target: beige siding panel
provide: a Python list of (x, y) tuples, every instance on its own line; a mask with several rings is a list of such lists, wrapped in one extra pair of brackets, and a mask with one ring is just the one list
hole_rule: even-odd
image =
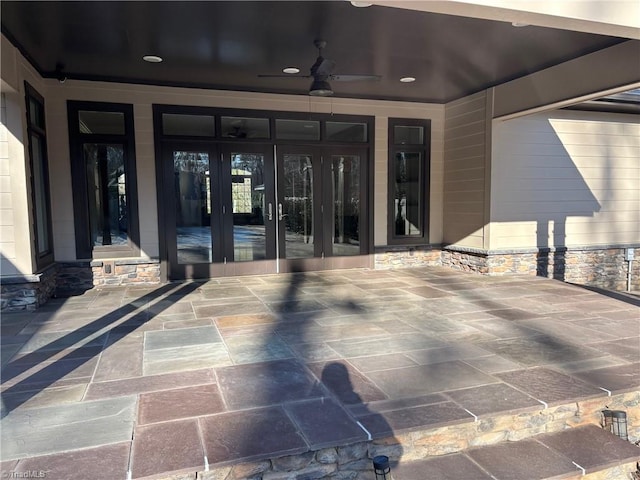
[[(372, 174), (374, 178), (374, 243), (381, 246), (387, 244), (387, 124), (388, 117), (430, 119), (432, 123), (430, 218), (430, 241), (436, 243), (442, 242), (442, 188), (437, 188), (443, 180), (444, 132), (444, 106), (415, 103), (333, 98), (310, 98), (305, 96), (276, 95), (247, 92), (235, 92), (67, 80), (63, 86), (53, 80), (46, 80), (50, 95), (47, 102), (48, 138), (56, 139), (48, 144), (52, 174), (56, 177), (52, 182), (54, 224), (60, 219), (73, 220), (73, 208), (70, 177), (66, 103), (68, 99), (76, 100), (130, 103), (134, 105), (134, 121), (136, 129), (136, 159), (140, 199), (139, 204), (141, 221), (140, 226), (142, 255), (157, 256), (158, 247), (157, 217), (155, 183), (155, 154), (153, 143), (152, 104), (185, 105), (266, 110), (366, 115), (375, 116), (375, 139)], [(72, 259), (71, 254), (76, 250), (73, 238), (64, 234), (61, 228), (54, 228), (56, 258)]]
[[(553, 246), (577, 246), (634, 243), (640, 242), (640, 122), (637, 117), (629, 115), (560, 110), (496, 123), (494, 127), (494, 168), (492, 173), (491, 248), (527, 248)], [(529, 131), (533, 134), (524, 141)]]
[(447, 104), (445, 108), (444, 157), (444, 168), (443, 239), (444, 243), (482, 249), (484, 242), (486, 187), (486, 160), (487, 145), (486, 141), (487, 117), (486, 107), (487, 101), (486, 92), (482, 92)]

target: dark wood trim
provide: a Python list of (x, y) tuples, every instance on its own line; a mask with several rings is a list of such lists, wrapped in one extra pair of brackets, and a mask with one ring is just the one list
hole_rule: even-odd
[[(388, 158), (387, 221), (387, 245), (399, 245), (416, 246), (428, 244), (429, 240), (430, 196), (430, 173), (431, 163), (430, 158), (431, 136), (431, 120), (425, 119), (415, 119), (389, 118), (388, 127)], [(421, 231), (420, 235), (410, 235), (402, 236), (396, 235), (395, 228), (394, 178), (395, 174), (394, 167), (394, 160), (397, 152), (417, 153), (421, 154), (422, 161), (420, 175), (420, 210)], [(394, 142), (394, 126), (420, 126), (424, 128), (424, 137), (422, 145), (407, 145)]]
[[(67, 105), (71, 171), (72, 176), (76, 254), (77, 259), (125, 257), (140, 256), (139, 216), (138, 211), (137, 176), (135, 153), (135, 131), (133, 111), (133, 105), (127, 104), (99, 102), (78, 101), (68, 100)], [(84, 143), (113, 143), (122, 144), (123, 148), (126, 173), (125, 178), (125, 186), (127, 194), (128, 232), (128, 246), (101, 246), (95, 247), (91, 246), (89, 215), (87, 208), (88, 191), (85, 175), (85, 164), (83, 149)], [(78, 112), (82, 110), (113, 112), (120, 112), (124, 113), (125, 129), (125, 135), (88, 134), (79, 132), (78, 121)]]
[[(54, 247), (51, 206), (50, 181), (48, 157), (48, 149), (46, 135), (46, 114), (44, 97), (26, 81), (24, 82), (25, 92), (28, 154), (29, 155), (31, 211), (34, 236), (33, 253), (36, 269), (39, 271), (54, 262)], [(32, 134), (41, 140), (42, 170), (43, 182), (44, 186), (45, 208), (46, 227), (48, 231), (48, 250), (40, 254), (38, 245), (41, 233), (38, 229), (37, 208), (35, 195), (36, 189), (34, 174), (34, 158), (33, 153)], [(36, 125), (31, 117), (30, 100), (34, 100), (42, 106), (43, 126)]]

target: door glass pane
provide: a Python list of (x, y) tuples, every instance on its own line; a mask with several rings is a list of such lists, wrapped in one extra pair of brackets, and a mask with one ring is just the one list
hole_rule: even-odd
[(211, 180), (209, 166), (209, 154), (204, 152), (174, 151), (173, 154), (176, 207), (177, 257), (179, 264), (212, 263), (211, 215)]
[(45, 128), (44, 113), (44, 108), (42, 103), (33, 98), (29, 98), (29, 119), (31, 124), (43, 129)]
[(401, 145), (424, 145), (424, 127), (420, 126), (394, 126), (394, 144)]
[(283, 200), (282, 207), (283, 221), (285, 232), (285, 258), (305, 258), (314, 256), (313, 205), (313, 175), (311, 155), (284, 155), (283, 168), (283, 179), (284, 191), (282, 195)]
[(337, 122), (332, 122), (326, 121), (326, 132), (327, 140), (331, 141), (350, 142), (367, 142), (367, 123)]
[(320, 121), (304, 120), (296, 120), (276, 119), (275, 124), (276, 134), (276, 138), (282, 140), (307, 140), (318, 141), (320, 138)]
[(214, 136), (215, 132), (215, 122), (213, 116), (201, 115), (174, 114), (162, 113), (162, 130), (164, 135), (192, 136), (209, 137)]
[(422, 156), (420, 153), (398, 152), (395, 157), (394, 161), (395, 179), (394, 196), (395, 216), (395, 236), (400, 236), (421, 235), (422, 223), (422, 213), (420, 208), (422, 187), (421, 182), (421, 176)]
[(48, 253), (51, 249), (49, 226), (47, 216), (49, 211), (47, 199), (47, 191), (44, 159), (43, 155), (42, 140), (38, 135), (31, 135), (32, 161), (33, 169), (34, 195), (36, 223), (37, 239), (38, 254)]
[(269, 121), (267, 118), (255, 118), (233, 117), (221, 117), (221, 126), (222, 136), (226, 138), (259, 139), (266, 139), (270, 138)]
[(78, 112), (79, 132), (85, 134), (104, 134), (125, 135), (125, 127), (124, 112), (92, 111), (81, 111)]
[(127, 195), (125, 182), (124, 149), (122, 144), (109, 144), (85, 143), (83, 146), (87, 178), (89, 219), (90, 227), (90, 244), (94, 246), (119, 245), (128, 245), (128, 235)]
[(360, 251), (359, 224), (360, 216), (360, 158), (356, 156), (332, 156), (331, 168), (332, 172), (332, 186), (334, 231), (333, 238), (333, 255), (358, 255)]
[(231, 158), (233, 230), (234, 261), (244, 261), (261, 260), (266, 258), (266, 235), (264, 214), (266, 209), (265, 201), (264, 168), (264, 156), (260, 154), (232, 153)]

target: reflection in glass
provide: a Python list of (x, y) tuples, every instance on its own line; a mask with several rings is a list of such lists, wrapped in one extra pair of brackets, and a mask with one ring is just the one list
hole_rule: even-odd
[(284, 188), (282, 210), (285, 232), (285, 258), (305, 258), (314, 256), (313, 207), (313, 175), (311, 155), (284, 155), (283, 168), (283, 182)]
[(395, 236), (402, 236), (421, 235), (422, 224), (420, 206), (421, 198), (421, 176), (422, 156), (420, 153), (398, 152), (395, 157), (394, 162), (394, 174)]
[(328, 141), (355, 142), (367, 142), (367, 123), (339, 122), (332, 122), (326, 121), (326, 136)]
[(276, 119), (275, 122), (276, 138), (282, 140), (309, 140), (316, 141), (320, 139), (320, 122), (311, 120), (300, 120)]
[(360, 212), (360, 160), (358, 156), (332, 156), (331, 168), (332, 172), (332, 188), (334, 228), (333, 243), (333, 255), (358, 255), (360, 251), (359, 226)]
[(209, 158), (208, 153), (199, 152), (173, 151), (176, 206), (177, 255), (179, 264), (206, 263), (211, 263), (212, 259), (211, 218), (211, 181), (209, 169)]
[(91, 241), (91, 246), (120, 245), (126, 245), (128, 241), (127, 197), (125, 181), (124, 150), (122, 144), (108, 144), (86, 143), (83, 146), (86, 169), (88, 196), (88, 205)]
[(51, 251), (49, 225), (47, 220), (48, 208), (46, 179), (45, 168), (45, 160), (43, 155), (42, 140), (39, 136), (31, 134), (31, 141), (33, 173), (35, 210), (36, 220), (37, 242), (38, 254), (43, 254)]
[(269, 119), (265, 118), (228, 117), (223, 116), (221, 119), (221, 133), (224, 138), (231, 138), (266, 139), (270, 138)]
[(164, 135), (192, 136), (203, 137), (210, 137), (215, 135), (215, 120), (214, 116), (202, 115), (176, 114), (162, 113), (162, 127)]
[(231, 158), (233, 229), (234, 261), (244, 261), (261, 260), (266, 258), (266, 237), (264, 213), (265, 209), (264, 164), (264, 156), (259, 154), (232, 153)]
[(123, 112), (93, 111), (85, 111), (81, 110), (78, 112), (79, 132), (85, 134), (102, 134), (125, 135), (125, 120)]
[(399, 145), (424, 145), (424, 127), (420, 126), (394, 126), (394, 144)]

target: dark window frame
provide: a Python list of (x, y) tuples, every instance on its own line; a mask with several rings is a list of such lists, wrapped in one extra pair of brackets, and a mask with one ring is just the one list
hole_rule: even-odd
[[(47, 149), (45, 103), (44, 98), (25, 80), (26, 119), (27, 123), (27, 136), (30, 174), (31, 198), (31, 208), (33, 228), (34, 253), (37, 270), (40, 270), (54, 262), (54, 250), (51, 205), (50, 181)], [(40, 138), (41, 162), (41, 169), (43, 178), (44, 190), (42, 194), (46, 200), (45, 205), (46, 227), (48, 231), (48, 249), (40, 254), (39, 247), (39, 240), (42, 233), (38, 230), (36, 192), (35, 171), (32, 136)], [(40, 105), (42, 112), (42, 126), (35, 123), (35, 119), (31, 119), (31, 101), (34, 101)]]
[[(139, 214), (138, 209), (137, 175), (135, 153), (135, 134), (133, 112), (133, 105), (116, 103), (77, 101), (69, 100), (67, 104), (71, 170), (72, 178), (76, 252), (77, 259), (94, 259), (136, 257), (140, 256)], [(85, 160), (83, 148), (84, 143), (103, 143), (122, 144), (124, 153), (125, 181), (128, 220), (127, 245), (93, 246), (90, 237), (90, 225), (89, 212), (87, 208), (88, 202), (87, 184), (85, 172)], [(125, 135), (107, 134), (93, 134), (81, 133), (79, 129), (78, 114), (82, 110), (124, 113), (125, 129)]]
[[(427, 119), (415, 119), (389, 118), (388, 123), (388, 172), (387, 245), (423, 246), (429, 244), (429, 234), (430, 204), (429, 200), (430, 190), (430, 169), (431, 121)], [(420, 209), (419, 217), (422, 223), (420, 235), (396, 235), (395, 222), (396, 215), (394, 198), (395, 192), (395, 161), (396, 155), (401, 152), (412, 153), (420, 153), (422, 160), (419, 191), (420, 199), (419, 209)], [(395, 126), (408, 126), (412, 127), (419, 126), (424, 128), (423, 145), (395, 143), (394, 132)]]

